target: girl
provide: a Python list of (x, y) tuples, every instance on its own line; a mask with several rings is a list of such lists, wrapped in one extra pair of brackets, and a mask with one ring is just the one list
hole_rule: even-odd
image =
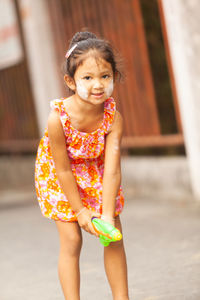
[[(122, 135), (122, 117), (116, 109), (115, 102), (111, 97), (114, 84), (118, 71), (113, 51), (109, 43), (96, 37), (92, 32), (79, 32), (73, 37), (66, 56), (66, 72), (64, 79), (68, 87), (73, 93), (72, 97), (53, 100), (50, 105), (52, 109), (48, 121), (48, 126), (43, 137), (40, 142), (37, 155), (35, 175), (37, 196), (43, 215), (48, 218), (55, 220), (60, 238), (60, 250), (58, 268), (59, 276), (65, 299), (70, 300), (80, 300), (80, 282), (79, 259), (82, 242), (81, 228), (89, 233), (97, 236), (90, 221), (93, 216), (97, 216), (109, 222), (122, 231), (119, 215), (124, 205), (124, 199), (120, 185), (121, 178), (120, 163), (120, 143)], [(104, 249), (105, 270), (111, 287), (114, 300), (128, 300), (127, 268), (123, 240), (111, 244)]]

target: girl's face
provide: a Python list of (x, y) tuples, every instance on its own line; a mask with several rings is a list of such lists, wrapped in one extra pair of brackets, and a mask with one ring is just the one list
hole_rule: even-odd
[(78, 97), (87, 102), (94, 104), (99, 104), (103, 103), (106, 99), (110, 97), (113, 91), (113, 73), (111, 65), (106, 61), (102, 58), (96, 59), (93, 57), (85, 59), (81, 65), (77, 69), (74, 76), (75, 86), (75, 93)]

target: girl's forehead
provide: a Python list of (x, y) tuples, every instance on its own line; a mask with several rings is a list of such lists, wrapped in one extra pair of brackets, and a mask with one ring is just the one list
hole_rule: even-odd
[(91, 72), (89, 73), (95, 72), (93, 73), (99, 72), (103, 72), (105, 71), (112, 72), (112, 68), (111, 64), (102, 58), (98, 57), (89, 57), (85, 59), (84, 59), (80, 66), (77, 68), (76, 73), (80, 73)]

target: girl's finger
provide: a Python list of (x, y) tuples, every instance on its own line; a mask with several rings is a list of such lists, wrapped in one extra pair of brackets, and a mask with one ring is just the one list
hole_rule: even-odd
[(95, 232), (91, 223), (92, 222), (88, 222), (87, 224), (82, 227), (85, 231), (91, 234), (97, 235), (96, 234), (96, 232)]
[(94, 229), (92, 223), (91, 222), (88, 224), (89, 226), (90, 233), (98, 237), (98, 235)]

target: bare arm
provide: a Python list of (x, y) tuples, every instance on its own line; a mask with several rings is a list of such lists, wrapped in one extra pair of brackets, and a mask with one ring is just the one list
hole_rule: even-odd
[(120, 152), (120, 147), (123, 130), (123, 120), (119, 112), (116, 112), (115, 118), (110, 132), (106, 137), (105, 158), (104, 172), (103, 179), (103, 215), (109, 218), (113, 218), (114, 217), (116, 202), (116, 197), (118, 193), (120, 187), (121, 181), (121, 175)]
[(76, 182), (72, 172), (70, 162), (68, 156), (65, 142), (65, 138), (61, 122), (59, 116), (58, 112), (52, 111), (50, 114), (48, 121), (48, 131), (51, 151), (55, 164), (56, 169), (56, 173), (58, 177), (58, 179), (63, 191), (67, 198), (72, 208), (76, 213), (82, 209), (83, 207), (78, 190)]
[[(55, 165), (57, 177), (64, 193), (70, 204), (74, 212), (77, 213), (81, 211), (84, 207), (81, 200), (76, 181), (71, 169), (71, 166), (67, 151), (66, 146), (65, 138), (61, 122), (59, 116), (58, 112), (52, 111), (49, 116), (48, 123), (48, 131), (51, 151)], [(96, 235), (91, 223), (91, 213), (88, 209), (79, 215), (78, 220), (80, 227), (89, 232)]]

